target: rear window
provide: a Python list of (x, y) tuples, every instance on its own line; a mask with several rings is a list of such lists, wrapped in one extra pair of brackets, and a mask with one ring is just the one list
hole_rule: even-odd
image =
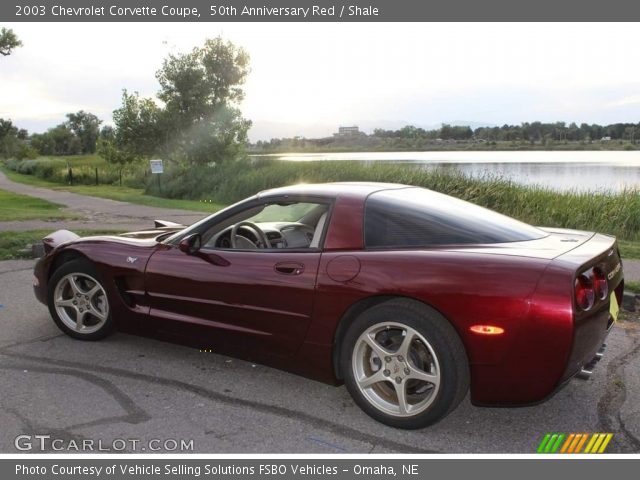
[(413, 247), (454, 244), (488, 244), (531, 240), (545, 237), (546, 233), (534, 227), (498, 213), (446, 195), (417, 187), (403, 189), (379, 191), (369, 196), (365, 206), (365, 246), (370, 247)]

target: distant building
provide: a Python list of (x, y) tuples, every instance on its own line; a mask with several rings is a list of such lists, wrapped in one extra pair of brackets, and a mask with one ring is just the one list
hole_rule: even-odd
[(337, 133), (334, 133), (334, 136), (343, 137), (354, 136), (358, 136), (362, 134), (364, 132), (360, 132), (358, 126), (340, 126)]
[(601, 141), (611, 141), (611, 136), (603, 136), (601, 139)]

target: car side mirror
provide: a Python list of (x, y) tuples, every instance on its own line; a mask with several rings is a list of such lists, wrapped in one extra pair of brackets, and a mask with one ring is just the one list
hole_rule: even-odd
[(189, 255), (193, 255), (199, 251), (201, 247), (201, 235), (197, 233), (194, 233), (182, 239), (179, 244), (179, 250)]

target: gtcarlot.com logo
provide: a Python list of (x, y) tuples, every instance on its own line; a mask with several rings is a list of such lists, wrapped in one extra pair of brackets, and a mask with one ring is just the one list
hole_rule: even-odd
[(163, 439), (156, 438), (145, 440), (134, 438), (116, 438), (108, 441), (104, 440), (83, 439), (79, 440), (58, 438), (48, 434), (39, 434), (35, 435), (20, 435), (15, 438), (14, 443), (15, 448), (20, 451), (92, 452), (96, 451), (101, 452), (143, 452), (147, 451), (158, 452), (193, 451), (194, 447), (194, 439), (175, 439), (171, 438)]
[(543, 438), (537, 449), (537, 453), (556, 454), (556, 453), (567, 454), (573, 454), (584, 453), (589, 454), (604, 453), (613, 436), (613, 433), (547, 433)]

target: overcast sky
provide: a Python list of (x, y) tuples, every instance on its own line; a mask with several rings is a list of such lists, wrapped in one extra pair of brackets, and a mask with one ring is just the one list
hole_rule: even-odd
[(63, 121), (65, 113), (84, 109), (110, 123), (112, 110), (119, 106), (122, 88), (152, 96), (159, 89), (154, 75), (168, 52), (182, 52), (203, 44), (205, 38), (220, 35), (247, 49), (251, 57), (251, 72), (245, 85), (246, 97), (242, 105), (243, 114), (255, 123), (250, 133), (251, 140), (298, 135), (310, 137), (328, 135), (340, 125), (357, 124), (367, 132), (375, 127), (398, 128), (408, 123), (431, 128), (443, 122), (476, 122), (486, 124), (518, 123), (536, 120), (599, 123), (640, 121), (640, 63), (637, 59), (638, 24), (468, 24), (383, 24), (180, 23), (88, 23), (82, 24), (42, 23), (38, 24), (2, 24), (13, 29), (25, 44), (8, 57), (0, 57), (0, 116), (32, 131), (42, 131)]

